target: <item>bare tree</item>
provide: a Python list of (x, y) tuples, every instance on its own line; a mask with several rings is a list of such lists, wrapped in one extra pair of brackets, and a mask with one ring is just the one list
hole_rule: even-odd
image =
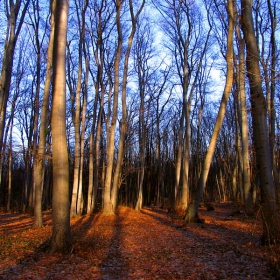
[(279, 242), (279, 222), (277, 217), (276, 206), (275, 189), (272, 176), (271, 155), (268, 142), (267, 109), (262, 86), (262, 77), (260, 71), (260, 59), (258, 46), (255, 33), (252, 12), (252, 3), (248, 0), (241, 0), (242, 28), (245, 40), (247, 55), (246, 60), (247, 72), (250, 88), (250, 96), (252, 117), (253, 129), (253, 138), (257, 159), (257, 167), (259, 176), (261, 196), (261, 209), (264, 227), (263, 230), (263, 242), (268, 244)]
[(86, 91), (82, 97), (82, 86), (83, 64), (83, 46), (85, 38), (85, 34), (86, 20), (85, 16), (88, 5), (88, 1), (86, 0), (83, 4), (83, 6), (80, 6), (79, 1), (75, 1), (76, 10), (78, 21), (79, 32), (78, 55), (78, 75), (76, 83), (76, 90), (75, 95), (72, 89), (71, 91), (72, 97), (72, 105), (75, 140), (74, 161), (74, 173), (72, 194), (71, 211), (71, 216), (81, 215), (82, 211), (82, 183), (83, 169), (84, 147), (85, 123), (85, 113), (87, 102), (87, 95)]
[[(89, 34), (91, 42), (87, 44), (87, 48), (90, 48), (90, 43), (93, 50), (96, 67), (96, 72), (94, 72), (90, 63), (89, 64), (89, 71), (93, 81), (94, 81), (95, 97), (93, 103), (93, 115), (90, 135), (89, 160), (89, 182), (87, 204), (87, 213), (91, 213), (95, 208), (95, 204), (97, 200), (97, 193), (99, 188), (104, 185), (104, 180), (99, 180), (101, 162), (104, 157), (101, 151), (103, 135), (102, 130), (104, 119), (105, 109), (104, 111), (105, 96), (108, 92), (108, 105), (110, 103), (113, 85), (111, 79), (112, 67), (114, 56), (109, 49), (110, 41), (110, 35), (111, 29), (115, 23), (112, 15), (115, 7), (109, 6), (107, 0), (102, 0), (89, 7), (90, 11), (91, 32)], [(90, 60), (90, 50), (87, 50), (87, 55)]]
[(129, 35), (127, 48), (125, 52), (123, 80), (122, 81), (122, 117), (121, 128), (116, 167), (114, 178), (113, 175), (113, 166), (115, 133), (117, 118), (117, 113), (119, 86), (119, 81), (121, 53), (123, 48), (123, 39), (121, 19), (121, 9), (123, 4), (122, 1), (116, 0), (116, 23), (118, 35), (118, 40), (114, 69), (114, 94), (113, 109), (111, 125), (109, 129), (109, 134), (107, 150), (107, 164), (104, 197), (104, 204), (103, 213), (106, 215), (114, 214), (116, 203), (119, 179), (123, 161), (125, 138), (127, 126), (126, 98), (127, 82), (130, 53), (136, 29), (136, 25), (140, 14), (145, 4), (145, 0), (142, 1), (138, 10), (135, 15), (133, 1), (129, 0), (129, 6), (131, 25), (131, 30)]
[[(237, 66), (237, 70), (236, 81), (238, 93), (238, 115), (240, 124), (241, 140), (241, 151), (242, 151), (239, 155), (241, 162), (242, 170), (241, 168), (242, 176), (242, 182), (244, 197), (245, 210), (248, 215), (251, 215), (253, 211), (253, 187), (251, 184), (250, 168), (249, 149), (249, 139), (248, 124), (247, 113), (246, 94), (245, 71), (245, 43), (240, 30), (239, 23), (238, 19), (236, 19), (236, 31), (239, 48), (238, 51), (238, 56), (239, 61)], [(235, 17), (237, 17), (236, 7), (234, 7), (235, 11)]]
[[(206, 32), (203, 27), (203, 18), (202, 13), (199, 7), (195, 5), (190, 5), (189, 1), (154, 1), (157, 8), (163, 19), (163, 29), (168, 38), (168, 42), (165, 47), (170, 50), (174, 60), (174, 65), (179, 83), (182, 93), (182, 113), (180, 114), (179, 145), (176, 160), (175, 188), (177, 208), (184, 211), (187, 207), (189, 200), (189, 184), (190, 182), (189, 173), (191, 153), (191, 138), (192, 108), (193, 100), (199, 75), (198, 74), (204, 65), (204, 58), (207, 52), (209, 45), (209, 38), (211, 31), (211, 26)], [(181, 181), (181, 191), (178, 190)]]
[[(36, 144), (35, 156), (34, 159), (33, 176), (35, 193), (34, 202), (34, 220), (33, 227), (36, 228), (42, 227), (43, 223), (42, 218), (42, 197), (44, 182), (44, 173), (46, 141), (47, 133), (48, 120), (49, 98), (50, 87), (51, 83), (52, 65), (53, 42), (54, 36), (54, 10), (55, 2), (51, 0), (50, 5), (50, 18), (51, 28), (47, 56), (46, 75), (44, 88), (43, 99), (41, 109), (40, 127), (38, 149)], [(39, 28), (39, 15), (37, 15), (37, 28)], [(37, 6), (34, 11), (38, 13), (37, 9), (39, 10)], [(40, 63), (37, 67), (41, 67)], [(40, 52), (38, 55), (41, 56)], [(39, 107), (39, 104), (36, 105)]]
[(222, 98), (219, 109), (214, 129), (207, 152), (201, 172), (197, 187), (194, 192), (192, 198), (185, 215), (184, 220), (187, 222), (192, 222), (197, 221), (198, 217), (198, 210), (203, 194), (204, 190), (210, 167), (214, 153), (218, 137), (223, 121), (226, 110), (227, 101), (231, 92), (233, 81), (233, 39), (234, 25), (233, 2), (232, 0), (228, 0), (227, 7), (228, 28), (227, 39), (227, 49), (226, 58), (227, 64), (226, 81)]
[[(14, 52), (16, 45), (24, 20), (28, 7), (30, 0), (23, 1), (19, 0), (15, 2), (12, 0), (11, 1), (5, 0), (7, 23), (7, 25), (5, 42), (1, 73), (0, 82), (0, 158), (4, 155), (2, 155), (3, 140), (3, 136), (5, 127), (6, 115), (7, 103), (9, 95), (10, 90), (12, 73), (14, 58)], [(2, 166), (0, 166), (0, 186), (1, 184)], [(0, 159), (0, 164), (3, 161)]]

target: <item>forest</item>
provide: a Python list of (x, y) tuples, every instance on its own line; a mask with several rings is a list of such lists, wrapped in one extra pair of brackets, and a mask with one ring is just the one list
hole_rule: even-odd
[(51, 212), (52, 227), (49, 252), (69, 252), (73, 220), (98, 215), (109, 220), (124, 209), (134, 209), (136, 215), (149, 209), (180, 217), (180, 226), (191, 224), (203, 224), (207, 219), (200, 209), (216, 210), (220, 203), (236, 205), (249, 220), (258, 215), (261, 221), (260, 245), (274, 246), (280, 243), (279, 214), (280, 192), (280, 98), (279, 27), (280, 3), (275, 0), (97, 0), (2, 0), (0, 4), (0, 55), (1, 67), (0, 90), (0, 199), (1, 213), (31, 214), (33, 230), (39, 230), (45, 225), (45, 213)]

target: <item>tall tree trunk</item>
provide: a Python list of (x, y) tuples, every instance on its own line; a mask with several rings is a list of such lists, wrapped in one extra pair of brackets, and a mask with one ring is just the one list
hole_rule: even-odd
[[(122, 103), (122, 120), (120, 124), (120, 136), (116, 166), (113, 178), (111, 192), (111, 198), (112, 210), (114, 214), (117, 206), (117, 198), (119, 182), (121, 174), (121, 170), (123, 162), (124, 151), (125, 139), (127, 127), (127, 120), (126, 97), (126, 86), (127, 82), (128, 64), (129, 56), (132, 43), (133, 35), (130, 35), (131, 40), (129, 40), (128, 49), (125, 55), (124, 72), (123, 76), (122, 89), (122, 95), (121, 99)], [(122, 49), (123, 43), (123, 36), (122, 32), (121, 17), (120, 19), (121, 14), (117, 13), (116, 23), (117, 27), (118, 35), (118, 43)]]
[(51, 253), (58, 251), (64, 252), (69, 250), (70, 239), (70, 222), (69, 199), (69, 172), (68, 155), (66, 133), (66, 80), (65, 57), (67, 32), (69, 1), (67, 0), (56, 0), (55, 17), (55, 29), (53, 55), (53, 96), (52, 117), (53, 161), (53, 196), (52, 207), (53, 225), (51, 247)]
[[(100, 144), (102, 140), (102, 118), (104, 107), (104, 100), (105, 92), (104, 85), (102, 81), (102, 70), (98, 69), (98, 79), (97, 83), (101, 83), (101, 95), (100, 106), (97, 118), (96, 130), (96, 134), (95, 139), (93, 134), (95, 125), (93, 123), (92, 131), (90, 137), (90, 152), (89, 181), (88, 198), (87, 209), (87, 213), (92, 213), (94, 210), (97, 197), (97, 193), (99, 185), (99, 172), (101, 157), (100, 149), (101, 145)], [(96, 89), (97, 96), (99, 91), (99, 87), (97, 84)], [(97, 98), (95, 102), (96, 102), (95, 106), (97, 107)], [(96, 109), (93, 110), (96, 112)], [(93, 114), (96, 116), (96, 113)]]
[(245, 76), (245, 56), (244, 52), (245, 48), (245, 42), (241, 34), (240, 30), (239, 25), (236, 25), (237, 39), (238, 39), (239, 49), (238, 53), (239, 63), (237, 67), (237, 77), (238, 97), (238, 101), (239, 107), (238, 105), (239, 112), (238, 116), (240, 119), (240, 126), (242, 145), (242, 153), (240, 154), (242, 162), (242, 177), (243, 189), (244, 197), (245, 211), (247, 215), (251, 215), (253, 212), (253, 188), (251, 184), (250, 168), (249, 151), (249, 141), (247, 113), (246, 99)]
[(140, 65), (138, 65), (138, 78), (140, 98), (139, 115), (138, 140), (139, 138), (139, 166), (137, 184), (137, 196), (135, 208), (138, 211), (142, 209), (143, 201), (143, 187), (145, 171), (145, 167), (146, 145), (146, 135), (145, 114), (145, 107), (144, 103), (145, 93), (145, 85), (143, 82), (143, 78), (140, 71), (139, 72)]
[(182, 176), (182, 189), (179, 206), (180, 210), (185, 211), (188, 205), (189, 195), (189, 174), (190, 158), (191, 140), (190, 115), (190, 111), (191, 93), (188, 101), (185, 105), (185, 124), (186, 124), (185, 131), (185, 135), (183, 141), (183, 155)]
[[(119, 145), (118, 150), (118, 154), (114, 176), (112, 181), (112, 167), (110, 162), (109, 164), (109, 155), (108, 158), (108, 163), (107, 170), (110, 165), (110, 175), (106, 172), (105, 192), (108, 196), (106, 205), (104, 199), (104, 214), (114, 214), (116, 208), (117, 202), (117, 195), (119, 182), (121, 174), (121, 170), (123, 162), (124, 148), (127, 126), (126, 96), (127, 81), (128, 71), (128, 65), (131, 48), (134, 36), (136, 29), (136, 24), (139, 16), (145, 4), (145, 0), (143, 0), (138, 12), (134, 16), (133, 5), (132, 0), (129, 0), (129, 6), (132, 24), (132, 27), (130, 35), (128, 39), (128, 44), (127, 49), (125, 54), (124, 69), (122, 85), (122, 114), (121, 131)], [(122, 49), (123, 41), (122, 33), (121, 16), (120, 12), (123, 3), (121, 1), (117, 0), (116, 9), (117, 7), (116, 23), (118, 31), (118, 45), (116, 58), (115, 63), (114, 103), (113, 108), (118, 104), (115, 101), (116, 96), (118, 96), (119, 77), (119, 73), (120, 53)], [(110, 139), (114, 140), (114, 137), (111, 133), (115, 133), (116, 117), (113, 112), (112, 123), (111, 128), (114, 128), (114, 131), (110, 131)], [(112, 189), (108, 190), (109, 184), (109, 179), (112, 185)], [(114, 141), (110, 141), (112, 146), (110, 149), (114, 148)], [(111, 158), (113, 155), (114, 150), (111, 151)], [(107, 174), (110, 176), (107, 183)], [(109, 196), (109, 191), (110, 193), (110, 199)]]
[[(86, 122), (85, 124), (86, 118), (87, 96), (87, 88), (85, 88), (83, 95), (83, 104), (82, 108), (81, 125), (81, 134), (80, 160), (80, 166), (79, 173), (80, 171), (79, 178), (79, 186), (80, 186), (77, 199), (77, 214), (80, 215), (81, 215), (84, 207), (83, 206), (84, 203), (83, 198), (82, 188), (83, 184), (83, 166), (84, 156), (85, 140), (85, 136)], [(85, 79), (87, 79), (88, 75), (88, 73), (86, 73), (86, 75)], [(85, 80), (85, 84), (87, 84), (87, 80)]]
[[(124, 67), (124, 71), (122, 85), (122, 113), (121, 132), (119, 145), (119, 149), (116, 168), (113, 185), (112, 194), (112, 198), (113, 208), (116, 209), (117, 201), (117, 192), (121, 174), (121, 170), (123, 162), (125, 141), (127, 128), (127, 120), (126, 97), (127, 83), (128, 73), (129, 59), (132, 45), (134, 37), (136, 30), (136, 25), (140, 14), (145, 4), (145, 0), (143, 0), (139, 9), (135, 16), (134, 13), (132, 0), (129, 0), (129, 4), (132, 26), (129, 38), (128, 39), (128, 44), (127, 49), (125, 55)], [(121, 26), (118, 27), (119, 32), (119, 36), (123, 37), (122, 36)], [(138, 204), (138, 209), (142, 208), (142, 203)], [(121, 24), (118, 21), (117, 24)]]
[[(75, 96), (76, 96), (75, 100), (73, 96), (73, 100), (72, 109), (74, 111), (73, 115), (74, 131), (75, 138), (74, 159), (74, 174), (72, 191), (71, 210), (71, 217), (75, 217), (78, 213), (79, 209), (78, 211), (77, 205), (79, 189), (83, 187), (78, 183), (80, 182), (79, 178), (80, 172), (80, 158), (81, 156), (80, 151), (82, 143), (81, 144), (80, 133), (81, 101), (81, 93), (82, 65), (81, 50), (79, 46), (79, 60), (77, 86)], [(75, 106), (74, 103), (74, 99), (75, 101)]]
[(242, 28), (244, 35), (246, 46), (247, 56), (246, 58), (247, 74), (249, 80), (250, 90), (250, 96), (252, 117), (253, 129), (253, 140), (255, 148), (257, 160), (257, 169), (259, 176), (261, 196), (261, 209), (264, 227), (263, 230), (263, 242), (268, 244), (279, 242), (280, 240), (278, 215), (277, 217), (276, 206), (275, 191), (272, 174), (271, 157), (268, 140), (267, 111), (262, 85), (262, 80), (259, 63), (260, 62), (259, 53), (254, 27), (252, 13), (252, 2), (249, 0), (241, 0), (242, 22)]
[(185, 215), (184, 220), (187, 222), (193, 222), (197, 220), (197, 214), (200, 202), (202, 198), (210, 167), (214, 153), (218, 137), (223, 121), (226, 110), (227, 102), (229, 98), (231, 92), (233, 81), (233, 33), (234, 29), (233, 12), (233, 0), (228, 0), (227, 10), (228, 22), (227, 47), (226, 62), (227, 60), (227, 73), (225, 86), (216, 121), (214, 129), (203, 166), (198, 183), (197, 188), (195, 189)]
[(55, 27), (54, 16), (55, 1), (52, 1), (50, 6), (51, 14), (51, 29), (48, 48), (48, 53), (47, 64), (46, 75), (41, 113), (40, 130), (38, 151), (35, 158), (34, 165), (35, 198), (34, 211), (34, 220), (33, 227), (35, 228), (42, 227), (43, 223), (42, 216), (42, 195), (44, 179), (45, 153), (47, 132), (48, 122), (49, 96), (51, 82), (53, 50), (54, 31)]
[[(46, 138), (48, 121), (47, 116), (48, 109), (49, 105), (49, 93), (51, 80), (52, 66), (53, 37), (54, 35), (54, 1), (50, 1), (51, 21), (51, 29), (48, 50), (47, 66), (46, 73), (46, 77), (44, 89), (43, 100), (41, 111), (40, 131), (38, 149), (38, 151), (36, 146), (33, 148), (37, 149), (33, 152), (35, 153), (33, 171), (34, 189), (35, 193), (34, 198), (34, 217), (33, 228), (39, 228), (43, 226), (42, 213), (42, 197), (44, 177), (44, 161)], [(40, 77), (40, 73), (38, 70), (37, 77), (37, 86), (40, 87), (39, 79)], [(38, 67), (40, 67), (40, 58), (38, 57)], [(39, 43), (37, 39), (37, 48), (40, 48)], [(38, 143), (34, 138), (34, 145)], [(39, 29), (39, 21), (37, 25)], [(38, 6), (33, 8), (38, 9)], [(38, 87), (37, 91), (40, 92)], [(39, 19), (39, 13), (37, 18)], [(38, 56), (41, 56), (39, 53)], [(38, 106), (39, 111), (39, 103)], [(38, 94), (39, 99), (39, 93)]]
[[(107, 157), (107, 165), (106, 170), (104, 190), (103, 199), (103, 215), (114, 215), (113, 207), (111, 199), (111, 191), (113, 170), (115, 143), (115, 134), (117, 118), (118, 107), (119, 79), (119, 73), (120, 69), (119, 69), (121, 57), (122, 47), (122, 37), (118, 36), (117, 48), (116, 55), (114, 63), (114, 87), (113, 108), (111, 122), (107, 130), (108, 136), (108, 142), (106, 151)], [(122, 1), (118, 0), (116, 2), (116, 21), (120, 21), (121, 14)], [(118, 27), (122, 24), (119, 22), (117, 25)]]
[(13, 121), (12, 119), (10, 134), (9, 146), (8, 161), (8, 190), (7, 205), (7, 209), (8, 213), (10, 211), (11, 199), (12, 181), (12, 139), (13, 125)]
[(180, 119), (179, 129), (178, 136), (178, 148), (176, 160), (175, 169), (175, 181), (174, 192), (175, 202), (174, 200), (175, 205), (173, 206), (177, 207), (179, 204), (179, 195), (178, 197), (179, 191), (180, 177), (182, 164), (182, 160), (183, 140), (183, 135), (184, 117), (184, 113), (183, 110)]
[[(71, 216), (81, 215), (82, 209), (81, 211), (82, 197), (82, 183), (83, 157), (84, 143), (82, 140), (83, 129), (85, 128), (84, 122), (85, 120), (85, 116), (83, 116), (86, 104), (87, 98), (83, 96), (83, 105), (81, 111), (81, 94), (82, 88), (83, 54), (83, 48), (85, 33), (85, 15), (88, 5), (88, 1), (85, 1), (84, 6), (81, 8), (76, 0), (75, 3), (78, 21), (79, 34), (78, 61), (78, 75), (76, 91), (75, 106), (74, 105), (74, 98), (73, 96), (72, 110), (74, 111), (73, 116), (75, 140), (74, 161), (74, 173), (72, 193), (71, 210)], [(81, 11), (81, 16), (79, 13), (79, 8)], [(82, 118), (82, 124), (80, 123)]]

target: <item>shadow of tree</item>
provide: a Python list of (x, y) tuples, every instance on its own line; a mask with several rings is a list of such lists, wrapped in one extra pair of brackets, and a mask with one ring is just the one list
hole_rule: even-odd
[[(118, 209), (115, 216), (88, 215), (77, 218), (71, 220), (73, 249), (69, 255), (55, 254), (51, 255), (47, 254), (51, 235), (45, 235), (40, 245), (18, 254), (25, 254), (1, 271), (1, 262), (0, 266), (0, 279), (114, 279), (245, 279), (249, 274), (256, 280), (260, 276), (264, 279), (274, 279), (268, 269), (264, 257), (256, 251), (255, 247), (243, 246), (252, 236), (249, 230), (243, 230), (242, 224), (239, 220), (240, 228), (233, 226), (234, 221), (224, 220), (219, 215), (218, 220), (206, 218), (206, 224), (190, 224), (178, 227), (178, 223), (164, 210), (160, 209), (152, 210), (148, 208), (138, 211), (123, 207)], [(30, 230), (29, 235), (41, 232), (39, 230)], [(207, 215), (206, 211), (203, 215)]]

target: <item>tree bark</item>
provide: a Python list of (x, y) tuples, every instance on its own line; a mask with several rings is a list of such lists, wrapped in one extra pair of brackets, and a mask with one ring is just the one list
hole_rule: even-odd
[(239, 46), (238, 56), (239, 62), (237, 66), (237, 78), (238, 100), (238, 116), (240, 120), (240, 127), (242, 144), (242, 153), (240, 153), (242, 163), (242, 183), (243, 187), (244, 199), (245, 211), (247, 215), (252, 215), (253, 211), (253, 188), (251, 184), (250, 170), (249, 149), (249, 141), (247, 113), (246, 98), (245, 75), (245, 43), (244, 39), (241, 34), (239, 25), (237, 23), (236, 28), (237, 38)]
[(70, 236), (70, 221), (69, 198), (69, 173), (68, 154), (66, 134), (66, 80), (65, 57), (67, 31), (69, 2), (68, 0), (57, 0), (55, 11), (55, 31), (54, 38), (53, 61), (53, 93), (52, 114), (52, 118), (53, 154), (53, 194), (52, 209), (53, 225), (51, 247), (51, 253), (58, 251), (65, 252), (69, 250)]
[[(111, 199), (111, 189), (112, 183), (113, 171), (115, 140), (115, 134), (117, 118), (118, 106), (119, 80), (119, 76), (122, 47), (122, 37), (118, 36), (117, 48), (116, 55), (114, 63), (114, 86), (113, 109), (111, 123), (107, 130), (108, 136), (108, 143), (106, 152), (107, 154), (107, 163), (105, 181), (104, 189), (103, 206), (103, 215), (114, 215), (113, 206)], [(122, 1), (118, 0), (116, 2), (116, 20), (120, 22), (122, 3), (123, 5)], [(117, 22), (117, 26), (121, 24)]]
[(252, 13), (252, 4), (250, 0), (241, 0), (242, 22), (242, 28), (244, 35), (246, 46), (247, 56), (246, 58), (247, 74), (249, 80), (250, 90), (250, 96), (253, 130), (253, 140), (255, 148), (257, 161), (257, 169), (259, 176), (261, 196), (261, 210), (263, 221), (263, 242), (271, 244), (280, 242), (279, 228), (279, 224), (277, 216), (276, 207), (275, 191), (272, 174), (271, 157), (268, 139), (267, 109), (262, 86), (262, 80), (259, 63), (260, 61), (258, 46), (255, 34)]
[(51, 29), (48, 50), (47, 67), (46, 72), (46, 76), (44, 90), (42, 107), (41, 112), (40, 130), (38, 151), (35, 156), (34, 167), (34, 184), (35, 192), (34, 213), (34, 217), (33, 228), (39, 228), (43, 226), (42, 213), (42, 194), (44, 178), (45, 151), (47, 131), (48, 119), (49, 95), (51, 81), (52, 67), (53, 44), (54, 36), (54, 11), (55, 1), (52, 0), (50, 10), (51, 8)]

